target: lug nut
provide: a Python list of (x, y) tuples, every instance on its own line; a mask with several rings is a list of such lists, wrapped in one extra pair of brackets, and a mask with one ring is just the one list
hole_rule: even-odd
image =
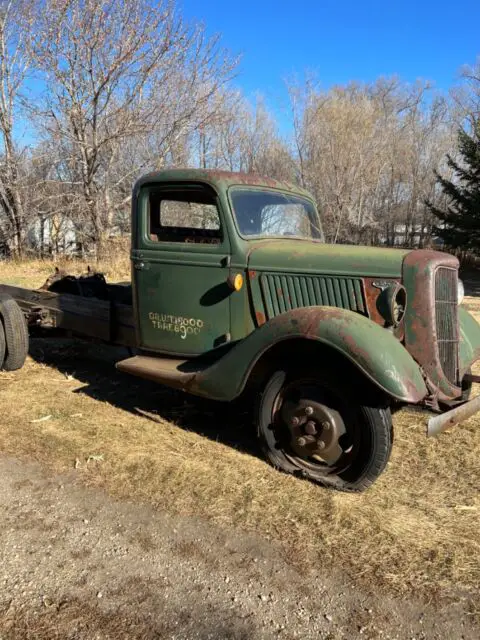
[(317, 432), (316, 426), (315, 422), (311, 421), (308, 421), (305, 426), (305, 432), (310, 435), (315, 435)]
[(295, 427), (296, 426), (298, 426), (300, 421), (298, 417), (297, 416), (293, 416), (291, 420), (291, 425)]
[(325, 448), (325, 444), (322, 440), (318, 440), (320, 441), (317, 441), (317, 448), (321, 450)]
[(312, 407), (311, 406), (307, 406), (306, 408), (305, 406), (305, 413), (307, 416), (311, 416), (312, 415), (314, 411)]
[(328, 421), (324, 421), (322, 424), (323, 429), (327, 431), (330, 430), (331, 426), (329, 422)]
[(299, 438), (298, 438), (297, 442), (298, 446), (303, 447), (307, 445), (307, 444), (311, 444), (315, 442), (317, 440), (311, 435), (307, 435)]

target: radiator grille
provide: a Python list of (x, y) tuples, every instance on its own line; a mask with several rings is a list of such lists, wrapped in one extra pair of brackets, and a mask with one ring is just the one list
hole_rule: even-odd
[(264, 273), (261, 277), (261, 287), (266, 313), (268, 319), (295, 308), (321, 305), (339, 307), (367, 315), (362, 279), (353, 278), (340, 278), (309, 276), (280, 275)]
[(437, 342), (440, 362), (444, 373), (449, 381), (454, 384), (458, 384), (458, 345), (459, 341), (458, 328), (458, 308), (457, 293), (458, 275), (455, 269), (444, 267), (439, 267), (436, 272), (435, 279), (435, 309)]

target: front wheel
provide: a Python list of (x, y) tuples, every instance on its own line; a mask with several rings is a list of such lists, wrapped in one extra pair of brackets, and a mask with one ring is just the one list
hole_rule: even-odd
[(392, 444), (392, 422), (390, 408), (385, 404), (374, 402), (362, 404), (362, 395), (349, 386), (331, 371), (327, 372), (297, 370), (292, 372), (276, 371), (267, 383), (259, 401), (256, 419), (259, 439), (268, 460), (276, 467), (286, 472), (302, 476), (321, 484), (345, 491), (362, 491), (368, 488), (384, 470), (391, 454)]

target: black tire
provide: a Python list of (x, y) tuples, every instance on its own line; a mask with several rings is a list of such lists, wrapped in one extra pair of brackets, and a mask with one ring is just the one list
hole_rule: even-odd
[[(393, 441), (392, 419), (388, 401), (362, 393), (357, 395), (354, 384), (348, 387), (340, 375), (333, 372), (308, 371), (297, 369), (289, 372), (279, 370), (270, 377), (259, 399), (256, 415), (257, 433), (264, 453), (273, 466), (285, 472), (303, 477), (325, 486), (329, 486), (341, 491), (360, 492), (366, 490), (383, 472), (390, 457)], [(332, 464), (318, 461), (318, 456), (298, 456), (298, 445), (295, 450), (292, 429), (280, 415), (284, 403), (291, 402), (286, 395), (296, 385), (305, 390), (306, 396), (317, 406), (323, 406), (338, 417), (338, 422), (343, 422), (345, 433), (338, 438), (340, 457)], [(322, 435), (322, 426), (326, 422), (317, 423)], [(371, 400), (361, 400), (370, 396)]]
[(24, 364), (28, 353), (29, 343), (28, 329), (25, 318), (20, 308), (13, 298), (6, 294), (0, 294), (0, 315), (4, 332), (6, 345), (5, 356), (3, 362), (2, 369), (8, 371), (12, 371), (20, 369)]
[(6, 346), (5, 333), (3, 327), (3, 325), (0, 321), (0, 371), (3, 367), (3, 365), (6, 353)]

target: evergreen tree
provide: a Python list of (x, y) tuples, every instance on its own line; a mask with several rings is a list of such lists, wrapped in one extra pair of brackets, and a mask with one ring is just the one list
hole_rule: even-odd
[(426, 203), (429, 209), (444, 223), (435, 227), (434, 231), (438, 237), (442, 238), (447, 246), (467, 250), (480, 251), (480, 120), (476, 120), (471, 135), (463, 130), (458, 131), (458, 148), (461, 160), (457, 161), (447, 154), (447, 165), (454, 170), (455, 178), (451, 181), (444, 178), (436, 171), (435, 174), (448, 200), (447, 210), (441, 210), (428, 201)]

